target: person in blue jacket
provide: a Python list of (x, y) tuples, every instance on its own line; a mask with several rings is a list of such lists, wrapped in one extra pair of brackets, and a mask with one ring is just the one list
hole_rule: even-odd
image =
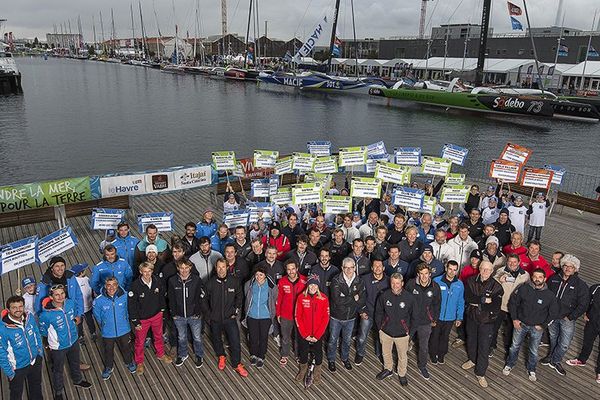
[(100, 327), (103, 340), (104, 350), (104, 355), (103, 359), (105, 368), (102, 374), (103, 380), (109, 380), (114, 369), (114, 347), (116, 342), (120, 348), (123, 359), (128, 369), (132, 374), (136, 372), (136, 366), (133, 360), (128, 309), (128, 304), (127, 293), (119, 285), (116, 277), (107, 277), (102, 293), (93, 301), (93, 310), (94, 316)]
[(122, 222), (117, 225), (117, 234), (114, 241), (112, 243), (117, 250), (118, 257), (125, 259), (132, 268), (136, 267), (135, 264), (135, 250), (139, 241), (140, 240), (130, 235), (130, 225), (126, 222)]
[(59, 256), (54, 256), (49, 260), (47, 269), (43, 275), (38, 286), (38, 293), (36, 297), (35, 306), (36, 314), (39, 315), (42, 309), (42, 301), (49, 296), (49, 292), (51, 287), (59, 284), (64, 286), (67, 298), (73, 300), (75, 305), (75, 316), (82, 316), (84, 313), (84, 302), (81, 290), (75, 274), (66, 269), (66, 262), (64, 258)]
[(209, 208), (204, 211), (203, 215), (202, 220), (197, 223), (196, 226), (197, 229), (195, 235), (198, 239), (204, 236), (210, 238), (217, 232), (218, 226), (214, 218), (214, 214), (212, 209)]
[(80, 348), (78, 342), (78, 334), (76, 325), (81, 322), (81, 316), (75, 314), (75, 302), (67, 298), (64, 285), (58, 284), (50, 288), (50, 296), (42, 301), (42, 310), (39, 316), (39, 327), (41, 335), (46, 338), (52, 362), (52, 375), (54, 395), (54, 399), (63, 400), (62, 394), (64, 387), (64, 370), (65, 358), (68, 362), (71, 376), (74, 386), (87, 389), (93, 385), (84, 380), (80, 365)]
[(433, 279), (439, 285), (441, 292), (441, 300), (440, 315), (436, 325), (433, 327), (429, 344), (429, 353), (432, 364), (444, 364), (444, 358), (448, 351), (449, 335), (453, 326), (459, 327), (462, 323), (465, 306), (464, 299), (464, 284), (457, 278), (459, 266), (457, 262), (453, 260), (449, 260), (446, 265), (445, 274), (439, 276)]
[(25, 301), (22, 296), (10, 296), (6, 302), (6, 309), (2, 311), (0, 323), (0, 367), (9, 380), (10, 400), (21, 400), (25, 381), (27, 381), (29, 398), (34, 399), (42, 399), (42, 367), (43, 363), (42, 359), (44, 353), (42, 339), (33, 313), (25, 313), (24, 307)]
[(218, 227), (218, 228), (215, 234), (210, 238), (211, 242), (211, 248), (219, 253), (224, 254), (224, 246), (234, 241), (232, 237), (230, 237), (229, 232), (227, 225), (223, 224)]
[(93, 268), (91, 282), (92, 289), (97, 295), (101, 293), (106, 278), (112, 276), (116, 278), (120, 285), (124, 290), (128, 290), (133, 277), (133, 272), (131, 267), (123, 258), (119, 258), (116, 248), (111, 243), (105, 247), (103, 261), (100, 262)]

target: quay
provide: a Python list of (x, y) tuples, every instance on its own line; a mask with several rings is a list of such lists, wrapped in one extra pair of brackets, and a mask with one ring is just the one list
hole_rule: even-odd
[[(86, 345), (82, 347), (82, 361), (91, 365), (91, 369), (83, 374), (94, 386), (89, 390), (75, 389), (67, 373), (65, 385), (66, 399), (104, 399), (108, 400), (145, 399), (315, 399), (344, 400), (353, 398), (374, 399), (512, 399), (600, 399), (600, 385), (594, 382), (595, 376), (593, 368), (597, 355), (597, 345), (586, 368), (565, 366), (568, 375), (562, 377), (549, 367), (537, 365), (538, 382), (528, 381), (524, 364), (525, 351), (521, 351), (519, 362), (509, 377), (502, 376), (503, 356), (498, 350), (491, 359), (487, 377), (490, 386), (486, 390), (479, 387), (473, 372), (461, 370), (461, 365), (466, 359), (465, 349), (450, 349), (444, 365), (430, 365), (431, 381), (421, 379), (416, 364), (416, 348), (409, 352), (408, 387), (401, 387), (396, 376), (381, 382), (374, 377), (382, 369), (379, 361), (374, 357), (372, 345), (368, 346), (365, 361), (351, 371), (340, 368), (333, 374), (324, 369), (323, 382), (306, 390), (292, 379), (297, 371), (297, 364), (292, 360), (285, 368), (279, 367), (277, 347), (270, 339), (265, 367), (260, 370), (250, 366), (248, 349), (242, 339), (242, 361), (248, 368), (249, 376), (243, 379), (228, 365), (224, 371), (219, 371), (210, 340), (205, 336), (205, 364), (198, 370), (189, 361), (179, 368), (159, 362), (149, 349), (146, 354), (146, 372), (141, 376), (132, 375), (127, 371), (117, 351), (114, 374), (109, 381), (102, 381), (101, 338), (92, 343), (86, 335)], [(585, 212), (581, 214), (575, 209), (557, 207), (549, 218), (542, 234), (542, 254), (548, 258), (556, 250), (572, 253), (581, 259), (581, 275), (588, 284), (600, 282), (600, 216)], [(186, 222), (197, 222), (206, 207), (214, 207), (216, 220), (220, 220), (222, 209), (221, 196), (216, 194), (216, 186), (180, 192), (132, 198), (127, 218), (135, 235), (135, 215), (143, 212), (174, 211), (175, 233), (181, 233)], [(66, 219), (79, 241), (79, 245), (63, 254), (69, 267), (75, 263), (86, 262), (92, 266), (100, 260), (98, 245), (104, 238), (102, 231), (90, 231), (90, 215)], [(0, 228), (0, 243), (7, 243), (37, 234), (43, 236), (59, 229), (56, 220), (10, 227)], [(16, 270), (2, 276), (0, 286), (0, 301), (4, 302), (19, 286)], [(575, 337), (565, 358), (574, 358), (580, 350), (583, 334), (583, 321), (581, 317), (578, 322)], [(45, 399), (52, 398), (49, 359), (46, 355), (43, 368), (43, 390)], [(22, 276), (33, 275), (39, 280), (46, 266), (28, 265), (22, 272)], [(8, 380), (3, 374), (0, 383), (1, 398), (8, 398)], [(547, 348), (541, 347), (540, 358), (546, 355)], [(169, 241), (170, 233), (162, 236)]]

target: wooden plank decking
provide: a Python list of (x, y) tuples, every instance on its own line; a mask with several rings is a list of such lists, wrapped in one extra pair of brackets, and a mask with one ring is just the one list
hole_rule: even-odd
[[(209, 338), (205, 337), (205, 366), (196, 370), (190, 358), (181, 368), (163, 364), (155, 358), (151, 350), (146, 353), (146, 373), (140, 377), (129, 374), (118, 355), (115, 362), (115, 372), (109, 381), (102, 381), (101, 338), (82, 347), (82, 359), (93, 366), (84, 376), (95, 385), (89, 390), (75, 389), (67, 378), (66, 399), (247, 399), (278, 398), (336, 399), (361, 398), (395, 399), (401, 397), (420, 399), (503, 399), (507, 398), (530, 399), (580, 398), (600, 398), (600, 386), (594, 382), (595, 349), (586, 367), (577, 368), (566, 366), (568, 376), (562, 377), (546, 366), (538, 366), (538, 383), (532, 383), (527, 379), (523, 362), (523, 348), (520, 362), (509, 377), (502, 376), (503, 359), (499, 352), (491, 359), (487, 375), (490, 385), (489, 389), (480, 389), (472, 371), (463, 371), (459, 366), (466, 360), (465, 349), (451, 349), (445, 365), (429, 366), (432, 380), (426, 381), (421, 378), (416, 367), (416, 350), (409, 352), (409, 387), (401, 388), (396, 377), (379, 383), (374, 377), (381, 367), (373, 355), (370, 345), (363, 365), (346, 372), (340, 364), (336, 373), (323, 372), (323, 383), (307, 390), (292, 381), (298, 367), (292, 360), (285, 369), (278, 366), (278, 353), (274, 342), (270, 340), (266, 366), (261, 370), (248, 366), (249, 378), (240, 378), (229, 366), (222, 372), (216, 368), (216, 361)], [(567, 209), (561, 215), (551, 215), (542, 234), (542, 252), (546, 257), (556, 250), (574, 253), (582, 260), (581, 274), (589, 284), (600, 281), (598, 262), (600, 255), (600, 217), (587, 213), (581, 216), (575, 210)], [(156, 211), (174, 211), (177, 233), (181, 232), (186, 221), (197, 221), (206, 206), (214, 207), (220, 215), (221, 204), (214, 205), (214, 187), (180, 193), (134, 198), (128, 217), (133, 228), (136, 213)], [(67, 219), (80, 243), (77, 248), (64, 254), (69, 265), (79, 262), (96, 263), (100, 257), (98, 243), (103, 240), (103, 232), (89, 230), (89, 217), (74, 217)], [(43, 236), (59, 228), (55, 221), (0, 229), (0, 243), (5, 243), (36, 234)], [(19, 284), (15, 271), (2, 276), (0, 287), (0, 298), (2, 302), (16, 290)], [(565, 359), (575, 357), (580, 348), (583, 334), (583, 322), (579, 320), (575, 338)], [(48, 361), (45, 357), (44, 380), (44, 398), (52, 399)], [(33, 274), (39, 279), (43, 271), (38, 266), (27, 266), (22, 276)], [(1, 398), (8, 398), (8, 383), (4, 374), (0, 380)], [(248, 365), (248, 350), (244, 343), (242, 359)], [(540, 356), (544, 357), (548, 348), (540, 348)], [(221, 196), (216, 196), (217, 204), (222, 201)]]

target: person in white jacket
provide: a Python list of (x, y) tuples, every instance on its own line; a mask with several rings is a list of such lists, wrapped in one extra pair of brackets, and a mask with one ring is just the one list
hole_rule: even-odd
[(446, 231), (440, 228), (435, 231), (435, 239), (430, 245), (432, 246), (435, 259), (439, 260), (445, 265), (449, 260), (453, 260), (454, 254), (454, 250), (446, 240), (447, 236)]
[(542, 228), (545, 226), (546, 213), (550, 205), (549, 200), (546, 200), (544, 194), (540, 192), (536, 196), (536, 200), (530, 204), (529, 209), (527, 213), (529, 216), (529, 226), (528, 237), (527, 242), (529, 243), (534, 237), (535, 234), (535, 240), (540, 241)]
[(527, 212), (528, 208), (524, 205), (522, 196), (515, 196), (514, 204), (508, 207), (509, 214), (509, 218), (512, 224), (515, 228), (517, 232), (524, 234), (525, 224)]
[(461, 223), (459, 227), (458, 235), (451, 239), (449, 243), (453, 251), (453, 258), (459, 265), (461, 269), (465, 266), (470, 263), (470, 255), (472, 251), (478, 249), (477, 245), (469, 235), (469, 227), (465, 223)]

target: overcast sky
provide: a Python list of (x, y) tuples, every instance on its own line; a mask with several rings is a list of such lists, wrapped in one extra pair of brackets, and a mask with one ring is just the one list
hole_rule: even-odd
[[(85, 41), (92, 41), (92, 15), (95, 19), (98, 41), (101, 37), (99, 15), (102, 11), (105, 37), (110, 36), (110, 8), (114, 9), (115, 29), (118, 37), (131, 37), (130, 1), (124, 0), (52, 0), (48, 1), (32, 0), (10, 0), (11, 6), (0, 8), (0, 17), (8, 20), (1, 32), (12, 31), (16, 37), (43, 38), (57, 26), (59, 31), (61, 23), (67, 24), (70, 19), (72, 33), (77, 31), (77, 17), (81, 16)], [(145, 0), (141, 0), (145, 28), (148, 36), (157, 35), (157, 22), (163, 35), (173, 35), (176, 22), (183, 37), (188, 31), (191, 37), (194, 32), (196, 3), (199, 3), (200, 36), (219, 34), (221, 30), (221, 0)], [(370, 37), (415, 36), (418, 31), (421, 0), (354, 0), (357, 38)], [(303, 40), (328, 7), (333, 7), (334, 0), (259, 0), (260, 34), (264, 34), (264, 21), (268, 19), (268, 36), (281, 39), (289, 39), (295, 35)], [(428, 3), (427, 32), (434, 26), (444, 23), (479, 23), (482, 0), (435, 0)], [(600, 0), (565, 0), (565, 25), (574, 28), (590, 30), (595, 9), (600, 9)], [(532, 26), (553, 26), (556, 16), (559, 0), (529, 0), (528, 4)], [(227, 0), (229, 31), (245, 35), (249, 0)], [(510, 32), (510, 23), (505, 0), (492, 0), (493, 6), (491, 24), (495, 32)], [(351, 9), (351, 0), (341, 0), (339, 28), (338, 32), (342, 38), (352, 38)], [(135, 29), (139, 32), (140, 22), (136, 0), (133, 4)], [(522, 5), (522, 0), (512, 0), (515, 4)], [(521, 22), (526, 25), (524, 15)], [(9, 0), (1, 0), (6, 5)]]

